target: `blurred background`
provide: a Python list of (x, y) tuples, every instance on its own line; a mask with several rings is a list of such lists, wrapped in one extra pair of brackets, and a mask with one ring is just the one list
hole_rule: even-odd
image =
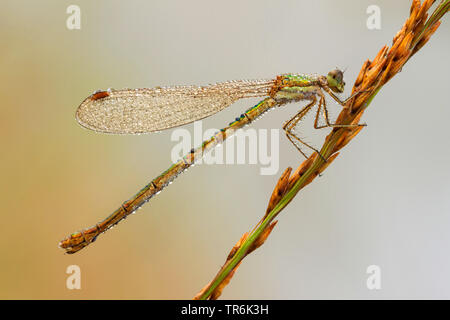
[[(73, 118), (78, 104), (96, 89), (201, 84), (237, 79), (271, 78), (283, 72), (325, 73), (336, 67), (346, 68), (347, 96), (364, 60), (373, 58), (383, 45), (389, 44), (409, 14), (410, 1), (196, 1), (4, 1), (0, 12), (0, 40), (1, 154), (0, 299), (190, 299), (215, 276), (230, 250), (243, 233), (251, 229), (265, 212), (267, 202), (280, 174), (288, 166), (297, 167), (303, 158), (280, 131), (280, 170), (275, 176), (260, 176), (259, 165), (200, 165), (190, 170), (133, 216), (75, 255), (65, 255), (57, 243), (71, 233), (97, 223), (171, 164), (171, 131), (135, 136), (104, 135), (82, 129)], [(342, 152), (337, 160), (281, 213), (278, 224), (265, 245), (247, 257), (224, 292), (223, 299), (333, 299), (450, 298), (450, 232), (450, 194), (449, 143), (448, 62), (450, 23), (446, 20), (424, 49), (409, 61), (403, 71), (381, 90), (361, 120), (369, 125)], [(244, 100), (203, 122), (203, 128), (221, 128), (258, 100)], [(293, 104), (271, 112), (252, 128), (278, 128), (301, 107)], [(73, 3), (81, 8), (81, 30), (68, 30), (66, 8)], [(81, 290), (68, 290), (66, 268), (72, 264), (81, 267)], [(381, 290), (368, 290), (366, 268), (372, 264), (381, 267)], [(368, 30), (366, 8), (372, 4), (381, 8), (381, 30)], [(303, 123), (305, 140), (320, 143), (310, 121)], [(334, 116), (340, 108), (331, 104)]]

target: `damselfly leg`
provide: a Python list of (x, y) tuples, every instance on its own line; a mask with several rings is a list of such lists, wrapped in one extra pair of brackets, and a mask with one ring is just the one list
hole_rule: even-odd
[[(283, 129), (285, 132), (288, 139), (305, 158), (309, 158), (306, 154), (293, 139), (317, 153), (326, 163), (326, 160), (320, 151), (304, 141), (296, 135), (294, 129), (302, 118), (304, 118), (309, 111), (317, 104), (317, 96), (319, 96), (318, 108), (315, 116), (314, 127), (316, 129), (329, 128), (351, 128), (365, 126), (367, 124), (338, 124), (330, 122), (324, 93), (320, 90), (317, 90), (315, 95), (311, 97), (311, 102), (309, 103), (288, 121), (283, 125)], [(346, 107), (346, 103), (362, 92), (356, 92), (348, 98), (343, 101), (331, 92), (328, 92), (327, 88), (325, 89), (341, 106)], [(325, 121), (325, 125), (319, 125), (319, 118), (322, 110)]]
[(288, 139), (305, 158), (309, 158), (294, 141), (294, 139), (309, 148), (317, 153), (321, 156), (324, 161), (326, 161), (322, 156), (320, 152), (315, 148), (307, 143), (297, 136), (293, 130), (301, 119), (306, 115), (317, 102), (317, 98), (313, 95), (310, 100), (313, 100), (302, 109), (293, 117), (288, 121), (282, 127), (285, 132)]
[[(319, 102), (318, 107), (315, 118), (314, 124), (314, 128), (316, 129), (329, 128), (327, 127), (336, 128), (352, 128), (356, 127), (367, 126), (367, 124), (342, 124), (330, 123), (325, 97), (322, 93), (318, 94), (321, 96)], [(318, 125), (319, 120), (320, 112), (323, 108), (323, 116), (325, 121), (325, 125)], [(361, 92), (357, 92), (342, 102), (344, 107), (346, 103), (346, 102), (353, 98), (355, 96)]]

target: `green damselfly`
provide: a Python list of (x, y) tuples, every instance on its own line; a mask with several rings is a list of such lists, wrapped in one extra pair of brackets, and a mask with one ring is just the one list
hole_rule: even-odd
[[(160, 87), (149, 89), (130, 89), (98, 91), (85, 99), (77, 109), (76, 119), (84, 127), (99, 132), (117, 134), (133, 134), (154, 132), (180, 126), (210, 116), (227, 107), (240, 99), (254, 97), (267, 97), (246, 111), (224, 128), (189, 153), (152, 181), (105, 219), (94, 226), (83, 231), (75, 233), (60, 242), (60, 246), (68, 253), (75, 253), (90, 244), (101, 234), (134, 212), (171, 182), (205, 153), (223, 141), (237, 130), (252, 122), (270, 109), (292, 102), (305, 100), (309, 102), (292, 118), (283, 125), (286, 135), (302, 155), (307, 156), (300, 146), (305, 146), (322, 156), (317, 149), (303, 141), (295, 134), (294, 129), (298, 123), (314, 106), (318, 105), (314, 123), (316, 129), (331, 127), (350, 127), (359, 126), (363, 124), (330, 124), (325, 98), (325, 91), (344, 108), (347, 101), (354, 97), (356, 93), (343, 102), (334, 93), (343, 93), (345, 84), (342, 71), (337, 69), (329, 72), (327, 76), (295, 74), (283, 74), (271, 80), (247, 80), (231, 81), (202, 87), (192, 86)], [(325, 125), (319, 125), (321, 110), (325, 121)]]

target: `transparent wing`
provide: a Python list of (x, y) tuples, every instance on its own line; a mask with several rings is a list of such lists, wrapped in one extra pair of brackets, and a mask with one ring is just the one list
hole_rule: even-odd
[(221, 83), (200, 87), (194, 86), (160, 87), (149, 89), (130, 89), (99, 91), (86, 98), (77, 109), (76, 116), (77, 121), (83, 126), (94, 131), (119, 134), (130, 133), (144, 133), (162, 130), (186, 124), (209, 116), (225, 108), (241, 98), (267, 96), (275, 80), (240, 80)]

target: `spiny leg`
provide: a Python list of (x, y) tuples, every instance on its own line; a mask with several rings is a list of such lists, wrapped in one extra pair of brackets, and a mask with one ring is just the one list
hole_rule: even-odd
[(355, 97), (359, 94), (364, 92), (371, 91), (369, 90), (358, 91), (356, 92), (346, 99), (342, 101), (340, 98), (335, 95), (331, 89), (325, 86), (321, 86), (336, 102), (345, 108), (349, 107), (345, 105), (348, 104), (346, 103)]
[[(317, 129), (325, 128), (330, 127), (335, 128), (333, 127), (343, 128), (348, 127), (346, 128), (351, 128), (363, 126), (366, 126), (366, 124), (342, 124), (330, 123), (324, 94), (322, 92), (318, 93), (320, 97), (318, 108), (316, 114), (314, 124), (314, 128)], [(319, 126), (318, 123), (320, 112), (323, 107), (323, 114), (326, 124), (324, 125)], [(355, 95), (352, 95), (352, 96), (345, 100), (346, 101), (347, 101), (353, 97)]]
[(316, 104), (317, 100), (314, 95), (311, 102), (302, 109), (293, 117), (283, 125), (283, 130), (285, 131), (286, 135), (289, 140), (306, 159), (309, 158), (292, 139), (295, 139), (302, 144), (306, 146), (314, 151), (326, 162), (326, 160), (317, 149), (308, 144), (300, 139), (295, 133), (291, 131), (304, 116), (309, 112), (312, 107)]

